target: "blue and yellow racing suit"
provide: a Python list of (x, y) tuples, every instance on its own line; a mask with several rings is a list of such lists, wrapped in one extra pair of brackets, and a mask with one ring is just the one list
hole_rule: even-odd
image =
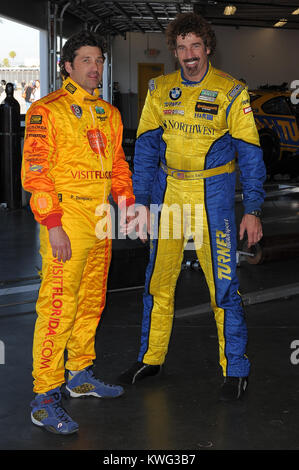
[(235, 173), (235, 159), (237, 155), (243, 192), (245, 214), (260, 208), (264, 198), (265, 167), (247, 91), (243, 84), (224, 72), (216, 69), (209, 64), (206, 73), (200, 82), (190, 82), (183, 77), (182, 70), (151, 80), (137, 133), (134, 162), (133, 188), (137, 203), (150, 206), (153, 219), (149, 265), (147, 266), (140, 350), (138, 360), (148, 364), (161, 364), (165, 361), (173, 322), (175, 285), (180, 272), (184, 248), (189, 238), (193, 238), (197, 254), (207, 282), (218, 331), (220, 363), (224, 376), (248, 376), (250, 364), (246, 354), (247, 332), (236, 273)]

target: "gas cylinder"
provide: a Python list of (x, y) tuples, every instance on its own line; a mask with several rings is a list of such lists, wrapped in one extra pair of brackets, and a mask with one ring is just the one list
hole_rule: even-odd
[(7, 83), (5, 88), (6, 96), (0, 106), (0, 203), (6, 203), (9, 209), (16, 209), (21, 207), (22, 203), (21, 176), (21, 145), (20, 112), (20, 106), (18, 102), (14, 97), (14, 87), (12, 83)]

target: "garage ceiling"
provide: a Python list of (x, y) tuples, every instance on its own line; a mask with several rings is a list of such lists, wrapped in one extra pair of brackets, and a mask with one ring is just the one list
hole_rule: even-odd
[[(77, 18), (89, 28), (102, 34), (123, 35), (127, 32), (139, 32), (146, 33), (163, 32), (170, 20), (180, 13), (194, 11), (202, 14), (212, 25), (231, 26), (261, 27), (273, 28), (275, 23), (281, 19), (289, 20), (281, 29), (299, 29), (299, 15), (293, 15), (292, 11), (299, 8), (299, 0), (271, 0), (233, 1), (203, 0), (199, 1), (185, 0), (172, 1), (168, 0), (160, 1), (153, 0), (147, 1), (122, 0), (114, 1), (92, 0), (76, 0), (70, 1), (64, 0), (50, 1), (56, 8), (59, 16), (62, 12)], [(235, 14), (231, 16), (225, 16), (223, 12), (226, 5), (233, 5), (237, 8)]]

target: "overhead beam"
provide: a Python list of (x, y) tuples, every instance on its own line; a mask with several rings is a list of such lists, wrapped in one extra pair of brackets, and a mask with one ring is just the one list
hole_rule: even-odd
[(144, 33), (144, 31), (139, 24), (132, 20), (131, 16), (122, 8), (118, 2), (115, 2), (114, 6), (127, 18), (132, 25), (133, 25), (143, 33)]
[(148, 4), (146, 5), (148, 9), (151, 13), (151, 14), (155, 19), (157, 24), (162, 32), (164, 32), (164, 29), (158, 18), (158, 17), (154, 11), (150, 4)]
[[(105, 22), (103, 18), (92, 11), (81, 3), (77, 5), (78, 9), (78, 10), (71, 9), (73, 8), (68, 9), (68, 13), (73, 16), (80, 19), (82, 22), (86, 22), (89, 23), (92, 19), (98, 23), (101, 23), (108, 33), (113, 32), (118, 35), (125, 36), (125, 32), (121, 31), (112, 25)], [(55, 4), (60, 7), (64, 7), (62, 3), (56, 0), (50, 0), (51, 4)], [(80, 15), (79, 10), (80, 10), (84, 12), (88, 15), (90, 19), (82, 19), (82, 15)]]

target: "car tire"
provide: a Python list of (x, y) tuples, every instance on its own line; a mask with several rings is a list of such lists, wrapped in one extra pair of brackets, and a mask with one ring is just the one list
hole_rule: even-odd
[(270, 174), (275, 172), (276, 166), (280, 158), (280, 143), (279, 139), (277, 135), (273, 130), (269, 129), (263, 129), (259, 130), (260, 144), (263, 151), (263, 156), (265, 165), (267, 169)]

